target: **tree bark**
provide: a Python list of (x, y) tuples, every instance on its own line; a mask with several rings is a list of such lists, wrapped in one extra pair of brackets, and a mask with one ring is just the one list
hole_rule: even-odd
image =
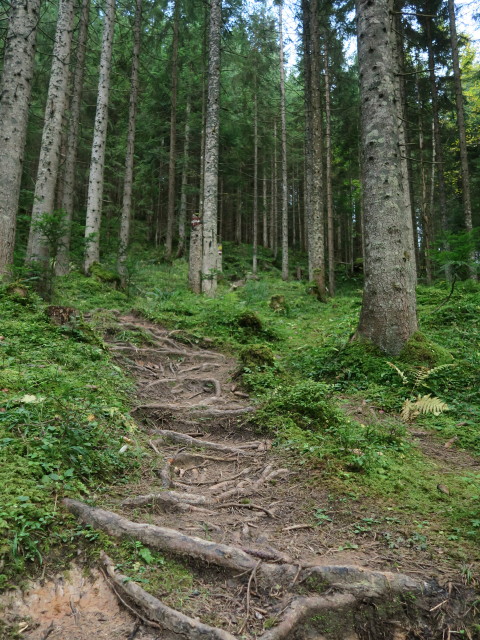
[(310, 199), (311, 217), (310, 261), (313, 281), (316, 285), (318, 297), (322, 302), (326, 302), (325, 270), (324, 207), (323, 145), (320, 75), (320, 42), (318, 24), (318, 5), (317, 0), (312, 0), (310, 4), (311, 62), (310, 82), (311, 86), (311, 118), (312, 140), (311, 154), (312, 166), (312, 179)]
[(256, 83), (256, 77), (255, 75), (254, 104), (254, 164), (253, 187), (253, 249), (252, 272), (254, 276), (257, 272), (258, 234), (258, 103)]
[(267, 181), (265, 165), (265, 160), (263, 164), (262, 179), (262, 219), (263, 223), (262, 227), (263, 235), (262, 243), (265, 248), (268, 246), (268, 223), (267, 204), (268, 206), (267, 197)]
[(411, 246), (407, 247), (407, 251), (412, 253), (415, 259), (415, 279), (418, 262), (417, 225), (412, 201), (413, 197), (410, 178), (411, 170), (408, 150), (409, 144), (408, 125), (406, 103), (405, 74), (403, 32), (403, 27), (400, 13), (403, 8), (404, 0), (390, 0), (390, 13), (394, 15), (392, 27), (392, 45), (394, 61), (395, 99), (399, 137), (400, 153), (405, 211), (409, 221), (412, 232), (409, 236), (412, 240)]
[(97, 104), (92, 147), (90, 171), (88, 188), (85, 238), (86, 244), (84, 264), (84, 271), (88, 274), (91, 266), (100, 259), (100, 233), (104, 180), (104, 169), (107, 131), (111, 65), (115, 20), (115, 0), (106, 0), (101, 54)]
[(278, 4), (279, 14), (279, 47), (280, 69), (280, 107), (281, 129), (281, 152), (282, 194), (281, 206), (282, 214), (282, 278), (284, 281), (288, 280), (289, 274), (288, 235), (288, 195), (287, 172), (287, 145), (286, 122), (285, 74), (284, 61), (283, 27), (282, 14), (282, 2)]
[(325, 179), (326, 185), (327, 215), (327, 233), (328, 255), (328, 287), (330, 296), (334, 298), (335, 292), (335, 261), (334, 228), (333, 203), (332, 176), (332, 153), (331, 130), (330, 80), (329, 65), (329, 55), (327, 39), (325, 35), (324, 66), (325, 90), (325, 133), (326, 173)]
[(402, 175), (400, 140), (398, 128), (398, 116), (394, 99), (395, 95), (391, 24), (388, 0), (356, 0), (361, 109), (362, 177), (364, 205), (365, 249), (365, 281), (362, 307), (357, 336), (366, 339), (390, 355), (397, 355), (417, 328), (415, 289), (415, 264), (411, 249), (413, 242), (410, 216), (404, 210), (405, 196)]
[(122, 287), (126, 286), (127, 272), (126, 264), (127, 258), (127, 251), (130, 235), (130, 228), (132, 212), (132, 198), (133, 176), (135, 141), (138, 94), (138, 76), (140, 52), (141, 25), (142, 19), (142, 0), (136, 0), (136, 6), (133, 36), (134, 38), (131, 74), (131, 86), (129, 106), (128, 127), (124, 183), (120, 234), (119, 251), (117, 264), (117, 268)]
[(313, 281), (311, 234), (312, 222), (312, 209), (311, 204), (312, 184), (313, 180), (312, 173), (312, 107), (311, 84), (311, 50), (310, 5), (308, 0), (302, 0), (302, 19), (303, 31), (302, 35), (304, 51), (304, 99), (305, 121), (305, 141), (304, 164), (304, 218), (307, 235), (306, 245), (308, 258), (308, 277), (310, 281)]
[(438, 193), (441, 227), (442, 231), (448, 231), (448, 225), (446, 195), (444, 168), (444, 160), (443, 149), (441, 139), (437, 85), (435, 75), (435, 61), (433, 47), (431, 28), (431, 17), (425, 18), (425, 26), (427, 39), (428, 57), (428, 62), (431, 92), (434, 140), (438, 185)]
[(63, 119), (66, 108), (69, 72), (69, 65), (73, 32), (74, 6), (73, 0), (61, 0), (59, 7), (49, 86), (48, 91), (38, 169), (35, 186), (34, 201), (26, 258), (27, 263), (44, 262), (48, 259), (49, 248), (45, 237), (37, 225), (45, 213), (52, 214), (54, 210), (55, 200), (55, 192), (59, 166)]
[(188, 93), (185, 112), (184, 142), (182, 176), (181, 187), (181, 193), (178, 224), (179, 237), (176, 257), (181, 258), (185, 250), (186, 221), (187, 209), (187, 193), (189, 169), (190, 126), (191, 97)]
[(70, 107), (69, 127), (66, 148), (66, 154), (63, 178), (63, 191), (60, 206), (64, 213), (65, 232), (59, 243), (55, 268), (56, 276), (66, 275), (69, 270), (69, 263), (71, 228), (74, 202), (75, 174), (79, 135), (80, 112), (85, 69), (85, 59), (88, 30), (90, 0), (83, 0), (80, 17), (75, 70), (73, 82), (73, 89)]
[(210, 0), (209, 54), (207, 103), (205, 133), (205, 159), (203, 201), (203, 239), (202, 272), (202, 291), (209, 296), (214, 296), (217, 288), (217, 262), (218, 258), (217, 235), (218, 189), (219, 128), (220, 69), (220, 48), (222, 15), (221, 14), (221, 0)]
[(39, 15), (39, 0), (12, 0), (5, 47), (2, 78), (0, 88), (0, 137), (2, 148), (0, 155), (0, 279), (7, 278), (13, 265), (13, 259), (17, 212), (20, 190), (23, 158), (26, 138), (31, 87), (34, 66), (36, 31)]
[(454, 0), (448, 0), (448, 4), (451, 44), (456, 104), (457, 123), (459, 139), (461, 170), (464, 216), (464, 224), (467, 231), (472, 231), (472, 210), (470, 188), (470, 182), (467, 151), (464, 106), (458, 47), (458, 40), (456, 28), (455, 11), (455, 7)]
[(175, 0), (174, 6), (173, 27), (172, 56), (171, 87), (171, 106), (170, 129), (169, 165), (168, 180), (168, 190), (167, 221), (165, 251), (165, 256), (168, 260), (172, 254), (173, 232), (173, 226), (175, 214), (175, 193), (176, 171), (176, 155), (177, 115), (178, 59), (179, 33), (179, 13), (180, 7), (179, 0)]

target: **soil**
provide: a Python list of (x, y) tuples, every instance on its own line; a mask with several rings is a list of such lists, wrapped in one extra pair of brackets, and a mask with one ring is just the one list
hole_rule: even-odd
[[(313, 565), (386, 572), (428, 581), (428, 593), (413, 597), (411, 592), (386, 593), (374, 598), (364, 587), (355, 586), (355, 606), (344, 606), (336, 596), (337, 590), (323, 586), (321, 592), (333, 598), (331, 608), (295, 624), (284, 636), (309, 639), (336, 638), (347, 640), (374, 638), (447, 638), (461, 615), (472, 616), (468, 593), (459, 582), (458, 565), (434, 548), (425, 549), (415, 541), (408, 521), (385, 517), (384, 507), (352, 496), (334, 495), (317, 480), (313, 469), (304, 469), (295, 459), (275, 449), (271, 440), (255, 432), (249, 421), (253, 406), (234, 378), (239, 365), (232, 358), (191, 343), (185, 334), (167, 331), (139, 317), (128, 315), (119, 317), (120, 329), (141, 331), (146, 341), (141, 347), (114, 339), (118, 332), (107, 338), (117, 361), (137, 379), (137, 404), (133, 412), (147, 438), (148, 448), (140, 479), (134, 484), (115, 486), (97, 505), (130, 521), (171, 529), (180, 536), (187, 535), (240, 548), (259, 564), (263, 561), (281, 566), (298, 565), (298, 573), (290, 589), (280, 582), (263, 587), (255, 569), (241, 573), (203, 563), (200, 558), (180, 559), (194, 576), (193, 583), (183, 591), (158, 589), (152, 594), (174, 610), (237, 637), (252, 638), (264, 634), (267, 639), (280, 620), (286, 620), (296, 598), (319, 592), (297, 578), (302, 567)], [(70, 572), (32, 584), (28, 591), (5, 594), (0, 601), (7, 624), (19, 623), (22, 638), (37, 640), (61, 638), (70, 640), (181, 637), (148, 624), (150, 614), (112, 584), (104, 571), (93, 569), (85, 576), (83, 567), (73, 565)], [(452, 447), (445, 448), (423, 433), (414, 435), (431, 454), (444, 460), (446, 465), (478, 467), (478, 461)], [(161, 494), (176, 492), (169, 504), (151, 497), (143, 507), (126, 504), (134, 496)], [(186, 434), (196, 441), (174, 441), (175, 434)], [(207, 443), (223, 446), (224, 450), (212, 448)], [(361, 407), (359, 411), (372, 412), (371, 408)], [(351, 585), (342, 591), (352, 593)]]

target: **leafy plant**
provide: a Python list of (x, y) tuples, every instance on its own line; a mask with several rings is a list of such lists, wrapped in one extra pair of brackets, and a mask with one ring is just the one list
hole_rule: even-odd
[[(430, 393), (422, 396), (418, 394), (415, 399), (407, 398), (402, 407), (401, 414), (403, 421), (411, 421), (421, 414), (426, 414), (430, 413), (437, 416), (449, 409), (448, 405), (437, 397), (434, 396)], [(423, 367), (414, 371), (409, 375), (402, 371), (394, 363), (388, 362), (386, 363), (395, 370), (400, 377), (405, 386), (411, 384), (411, 394), (413, 395), (419, 386), (426, 386), (427, 379), (433, 375), (447, 368), (453, 367), (453, 364), (445, 364), (429, 369)]]

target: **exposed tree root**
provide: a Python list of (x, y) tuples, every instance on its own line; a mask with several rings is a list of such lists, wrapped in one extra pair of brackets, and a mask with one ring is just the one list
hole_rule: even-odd
[(240, 549), (223, 544), (219, 544), (199, 538), (185, 535), (175, 530), (151, 525), (132, 522), (112, 512), (91, 507), (81, 502), (70, 499), (64, 499), (64, 503), (69, 510), (76, 515), (84, 522), (105, 531), (112, 536), (121, 538), (128, 537), (136, 539), (153, 548), (182, 555), (188, 555), (218, 566), (239, 571), (251, 571), (257, 563), (254, 559)]
[(236, 487), (233, 488), (217, 495), (217, 501), (222, 502), (233, 496), (240, 497), (247, 497), (258, 492), (261, 486), (267, 482), (281, 475), (285, 475), (289, 473), (288, 469), (273, 469), (273, 465), (268, 465), (257, 480), (253, 483), (244, 481), (239, 482)]
[[(257, 560), (240, 548), (185, 535), (178, 531), (152, 525), (132, 522), (112, 512), (92, 507), (73, 499), (64, 499), (64, 505), (84, 522), (102, 530), (115, 537), (128, 537), (136, 539), (153, 548), (181, 555), (187, 555), (221, 567), (237, 571), (242, 575), (246, 572), (251, 572), (258, 564)], [(322, 589), (332, 587), (362, 597), (378, 597), (390, 594), (407, 592), (417, 595), (434, 593), (438, 590), (436, 586), (426, 582), (417, 580), (403, 574), (387, 572), (373, 571), (353, 566), (338, 566), (316, 565), (299, 569), (299, 566), (285, 563), (275, 565), (263, 562), (255, 569), (260, 583), (265, 589), (273, 585), (281, 585), (290, 590), (294, 583), (311, 583), (321, 585)]]
[[(114, 591), (118, 598), (120, 594), (133, 603), (144, 615), (139, 616), (145, 623), (191, 640), (237, 640), (234, 636), (224, 630), (206, 625), (175, 610), (165, 605), (159, 600), (144, 590), (126, 576), (116, 572), (113, 561), (103, 552), (101, 559), (109, 579), (114, 586)], [(125, 603), (122, 597), (122, 603)]]
[(245, 451), (239, 448), (208, 441), (197, 439), (182, 433), (169, 430), (155, 430), (155, 434), (173, 442), (177, 442), (190, 447), (204, 448), (242, 456), (246, 455)]
[(164, 403), (150, 403), (139, 405), (132, 409), (131, 413), (141, 410), (149, 409), (156, 410), (154, 409), (174, 412), (178, 412), (188, 410), (189, 414), (201, 417), (206, 417), (210, 416), (217, 417), (234, 417), (255, 411), (254, 407), (250, 406), (239, 408), (221, 408), (223, 409), (208, 408), (204, 405), (180, 405)]
[(242, 508), (246, 509), (259, 510), (263, 512), (271, 518), (275, 518), (274, 514), (268, 509), (256, 504), (250, 503), (246, 503), (230, 502), (228, 503), (224, 503), (216, 505), (217, 508)]
[(258, 640), (283, 640), (289, 637), (299, 624), (306, 619), (325, 611), (331, 611), (355, 606), (357, 601), (355, 597), (349, 594), (336, 594), (328, 596), (300, 597), (293, 600), (284, 612), (282, 621), (278, 625), (264, 633)]
[(195, 494), (179, 493), (172, 491), (166, 491), (161, 493), (144, 495), (128, 498), (122, 502), (122, 506), (136, 507), (150, 505), (154, 507), (159, 507), (166, 511), (193, 512), (202, 513), (212, 515), (213, 511), (194, 505), (203, 505), (207, 504), (207, 500), (205, 496)]

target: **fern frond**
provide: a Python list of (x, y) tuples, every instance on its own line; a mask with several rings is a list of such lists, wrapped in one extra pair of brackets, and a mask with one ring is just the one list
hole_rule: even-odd
[(423, 396), (418, 396), (416, 400), (412, 401), (408, 399), (405, 402), (402, 408), (402, 419), (406, 421), (412, 420), (419, 415), (422, 414), (432, 413), (433, 415), (437, 415), (449, 409), (448, 405), (435, 396), (432, 397), (430, 393)]
[(456, 365), (452, 363), (448, 363), (444, 364), (438, 366), (431, 369), (426, 368), (422, 368), (415, 373), (414, 378), (414, 386), (419, 386), (424, 384), (425, 380), (434, 374), (438, 372), (447, 368), (450, 368)]
[(403, 384), (408, 384), (408, 379), (404, 372), (403, 372), (394, 364), (388, 361), (387, 360), (387, 364), (395, 370), (398, 374), (402, 380)]

